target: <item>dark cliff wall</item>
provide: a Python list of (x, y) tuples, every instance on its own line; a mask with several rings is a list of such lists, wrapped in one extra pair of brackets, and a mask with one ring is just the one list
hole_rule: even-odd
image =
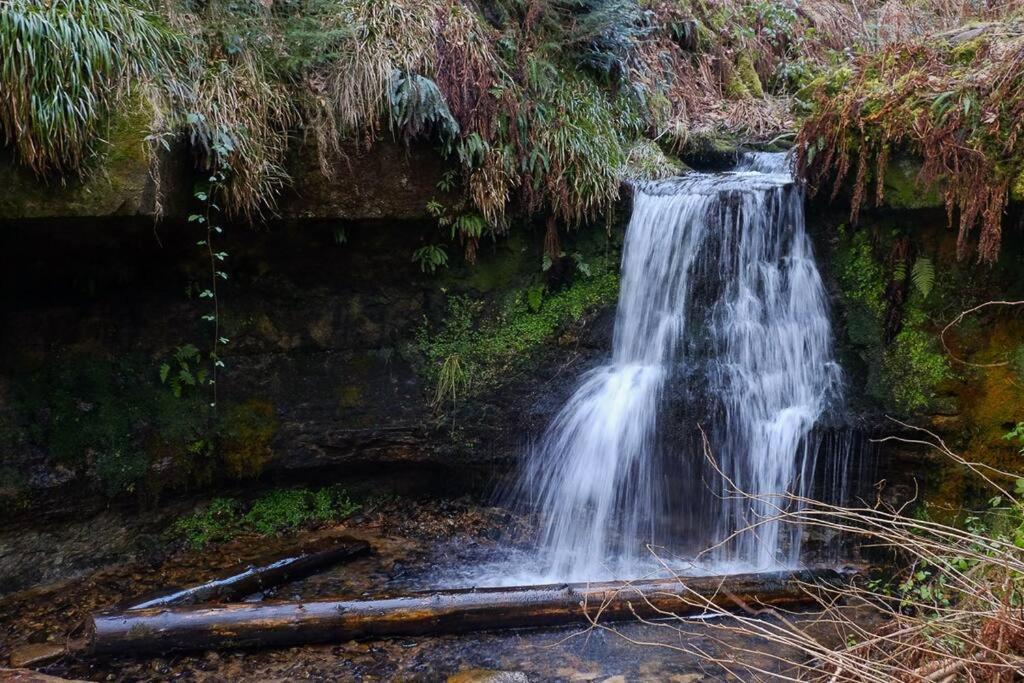
[[(62, 191), (53, 189), (53, 208), (31, 218), (8, 212), (0, 224), (0, 487), (7, 519), (76, 512), (111, 504), (148, 505), (185, 490), (212, 489), (234, 480), (276, 482), (388, 474), (413, 478), (424, 474), (469, 488), (501, 476), (513, 466), (519, 446), (546, 420), (574, 367), (604, 350), (610, 321), (598, 314), (614, 302), (617, 231), (603, 224), (581, 229), (564, 240), (565, 257), (546, 264), (542, 258), (543, 225), (517, 224), (511, 236), (482, 240), (475, 265), (467, 263), (452, 244), (449, 268), (429, 275), (411, 257), (416, 248), (438, 240), (439, 226), (425, 212), (441, 170), (400, 148), (382, 144), (378, 153), (359, 156), (331, 182), (299, 183), (281, 218), (259, 226), (228, 224), (216, 247), (227, 252), (219, 297), (224, 368), (219, 373), (216, 416), (209, 417), (210, 388), (177, 380), (183, 368), (195, 379), (213, 342), (203, 292), (211, 264), (197, 244), (202, 228), (184, 220), (188, 207), (157, 222), (140, 210), (127, 212), (61, 207)], [(436, 401), (440, 365), (455, 354), (480, 377), (469, 376), (453, 400)]]

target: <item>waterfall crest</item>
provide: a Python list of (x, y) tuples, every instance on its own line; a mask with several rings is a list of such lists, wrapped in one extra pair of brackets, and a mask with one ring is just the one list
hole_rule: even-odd
[[(697, 436), (699, 423), (708, 435), (718, 466), (738, 487), (760, 496), (805, 491), (818, 449), (810, 433), (828, 405), (840, 395), (841, 373), (834, 360), (827, 300), (804, 225), (803, 199), (783, 155), (747, 154), (732, 173), (691, 175), (637, 186), (622, 259), (621, 283), (610, 362), (583, 374), (575, 391), (527, 455), (517, 491), (520, 502), (539, 513), (541, 523), (537, 559), (541, 577), (554, 581), (638, 576), (653, 558), (647, 545), (663, 547), (668, 554), (698, 551), (771, 514), (775, 499), (752, 503), (723, 496), (725, 482), (708, 467)], [(762, 523), (712, 552), (714, 562), (761, 568), (795, 565), (799, 560), (799, 540), (779, 523)]]

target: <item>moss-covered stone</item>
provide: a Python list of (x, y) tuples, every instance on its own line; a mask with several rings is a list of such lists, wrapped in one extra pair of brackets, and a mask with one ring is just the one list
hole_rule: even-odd
[(273, 405), (268, 402), (257, 399), (251, 399), (246, 402), (228, 407), (222, 419), (223, 436), (220, 445), (220, 455), (230, 475), (237, 477), (251, 477), (259, 475), (267, 463), (272, 459), (274, 454), (271, 446), (278, 427), (278, 423)]
[(940, 188), (934, 186), (930, 187), (922, 187), (918, 181), (918, 174), (920, 170), (920, 164), (911, 159), (903, 157), (890, 160), (885, 169), (884, 182), (884, 205), (896, 209), (919, 209), (944, 207), (944, 202)]
[(157, 212), (157, 196), (145, 137), (149, 134), (153, 113), (141, 104), (130, 110), (117, 113), (111, 117), (102, 143), (98, 145), (96, 156), (82, 178), (65, 178), (61, 180), (47, 180), (18, 165), (9, 157), (0, 159), (0, 185), (5, 189), (0, 195), (0, 220), (63, 217), (92, 217), (138, 215), (151, 215)]

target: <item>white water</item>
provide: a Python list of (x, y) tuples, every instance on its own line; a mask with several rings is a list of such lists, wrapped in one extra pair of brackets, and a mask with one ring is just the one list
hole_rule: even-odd
[[(768, 521), (785, 492), (805, 493), (819, 448), (810, 432), (840, 387), (840, 372), (832, 357), (827, 301), (805, 229), (802, 198), (783, 155), (747, 155), (733, 174), (697, 174), (637, 187), (623, 253), (621, 286), (610, 362), (583, 375), (576, 390), (527, 457), (516, 496), (540, 515), (542, 527), (529, 580), (570, 581), (632, 577), (650, 571), (653, 558), (649, 543), (661, 548), (659, 556), (687, 557), (756, 522), (758, 526), (705, 556), (716, 569), (757, 569), (796, 565), (800, 556), (800, 539), (782, 524)], [(699, 441), (698, 422), (706, 429), (717, 463), (738, 487), (762, 499), (755, 503), (727, 496), (726, 482), (707, 466)], [(696, 406), (680, 416), (677, 403), (688, 401)]]

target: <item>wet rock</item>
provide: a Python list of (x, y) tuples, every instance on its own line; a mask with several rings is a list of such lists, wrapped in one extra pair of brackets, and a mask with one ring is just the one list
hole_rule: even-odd
[(499, 671), (483, 669), (468, 669), (452, 675), (447, 678), (447, 683), (528, 683), (528, 678), (525, 673), (517, 671)]
[(9, 660), (10, 665), (16, 668), (21, 668), (40, 665), (54, 660), (65, 654), (65, 646), (55, 643), (39, 643), (37, 644), (30, 644), (15, 648), (10, 653)]

